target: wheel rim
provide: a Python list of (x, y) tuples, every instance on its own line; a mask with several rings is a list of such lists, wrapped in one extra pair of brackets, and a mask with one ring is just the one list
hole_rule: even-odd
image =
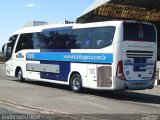
[(22, 74), (21, 69), (18, 73), (18, 80), (21, 80), (22, 76)]
[(80, 89), (81, 84), (79, 78), (75, 77), (73, 80), (73, 89), (76, 90)]

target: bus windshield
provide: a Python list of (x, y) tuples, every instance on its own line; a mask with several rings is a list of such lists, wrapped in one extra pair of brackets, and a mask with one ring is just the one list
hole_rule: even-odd
[(18, 35), (13, 35), (15, 36), (11, 36), (9, 40), (9, 43), (7, 44), (6, 53), (6, 60), (9, 60), (11, 58), (14, 46)]
[(146, 24), (134, 23), (124, 23), (124, 41), (139, 41), (152, 42), (156, 42), (156, 36), (155, 27), (154, 29), (153, 25)]

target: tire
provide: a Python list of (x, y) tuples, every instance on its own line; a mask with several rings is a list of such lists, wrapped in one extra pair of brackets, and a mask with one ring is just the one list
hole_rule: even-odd
[(72, 91), (78, 93), (82, 92), (82, 80), (80, 75), (79, 74), (76, 74), (72, 75), (70, 82), (70, 86)]
[(19, 69), (17, 73), (17, 78), (20, 82), (24, 82), (25, 80), (23, 77), (23, 73), (21, 69)]

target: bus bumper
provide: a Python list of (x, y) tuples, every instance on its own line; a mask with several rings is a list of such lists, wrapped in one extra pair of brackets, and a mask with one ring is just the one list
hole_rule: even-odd
[(117, 78), (117, 80), (116, 80), (114, 85), (113, 88), (113, 89), (118, 90), (139, 90), (152, 89), (154, 86), (155, 80), (122, 80)]

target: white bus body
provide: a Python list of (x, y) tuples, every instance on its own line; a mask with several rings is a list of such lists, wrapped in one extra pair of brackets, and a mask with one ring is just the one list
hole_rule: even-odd
[(27, 79), (61, 84), (70, 85), (73, 91), (78, 92), (84, 88), (88, 88), (100, 90), (136, 90), (149, 89), (153, 88), (154, 84), (154, 80), (157, 52), (157, 39), (155, 26), (151, 24), (146, 22), (130, 21), (108, 21), (102, 22), (81, 24), (49, 25), (34, 27), (30, 27), (21, 29), (14, 33), (7, 44), (6, 55), (7, 59), (6, 64), (6, 76), (14, 76), (21, 80)]

